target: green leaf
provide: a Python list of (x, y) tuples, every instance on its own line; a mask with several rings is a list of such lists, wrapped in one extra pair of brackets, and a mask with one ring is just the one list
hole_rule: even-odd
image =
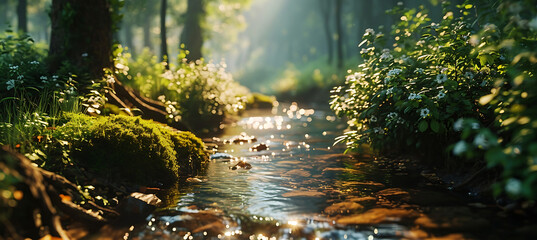
[(440, 130), (440, 125), (436, 120), (432, 120), (430, 124), (430, 126), (433, 132), (438, 133)]
[(422, 120), (422, 122), (421, 120), (418, 126), (418, 130), (421, 132), (425, 132), (427, 130), (428, 126), (428, 124), (426, 120)]

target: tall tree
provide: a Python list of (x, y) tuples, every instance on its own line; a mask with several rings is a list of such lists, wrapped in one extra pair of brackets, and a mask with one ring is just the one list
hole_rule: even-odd
[(18, 0), (17, 10), (18, 22), (18, 30), (26, 33), (27, 31), (28, 33), (27, 22), (28, 21), (27, 14), (27, 10), (28, 4), (27, 0)]
[(319, 7), (322, 15), (324, 32), (325, 32), (326, 41), (328, 54), (328, 64), (332, 64), (333, 60), (333, 41), (332, 32), (330, 28), (330, 23), (332, 8), (332, 1), (330, 0), (318, 0), (319, 2)]
[(185, 26), (181, 35), (180, 41), (181, 45), (184, 45), (184, 48), (189, 51), (187, 58), (190, 61), (194, 61), (202, 58), (203, 35), (201, 26), (201, 22), (204, 20), (205, 12), (204, 8), (205, 4), (205, 0), (188, 0), (188, 5), (187, 9), (185, 22)]
[(86, 70), (94, 78), (100, 78), (103, 73), (103, 68), (108, 68), (112, 67), (111, 55), (112, 53), (112, 21), (110, 13), (110, 4), (108, 0), (79, 1), (69, 0), (53, 0), (51, 12), (51, 36), (49, 52), (50, 62), (50, 67), (53, 72), (60, 68), (62, 63), (66, 61), (75, 67)]
[(8, 0), (0, 0), (0, 29), (3, 29), (8, 20)]
[(166, 65), (166, 69), (169, 69), (168, 53), (167, 44), (167, 39), (166, 20), (167, 0), (161, 0), (160, 21), (160, 26), (161, 46), (161, 61), (165, 61), (167, 63)]
[[(53, 73), (58, 70), (65, 61), (77, 69), (82, 70), (88, 73), (92, 79), (100, 79), (103, 75), (103, 68), (113, 68), (112, 57), (112, 20), (110, 4), (111, 0), (95, 0), (91, 1), (71, 0), (53, 0), (51, 12), (52, 29), (52, 33), (49, 52), (49, 58), (50, 69)], [(167, 115), (164, 106), (158, 102), (148, 99), (142, 97), (116, 80), (112, 86), (115, 92), (108, 92), (108, 96), (110, 102), (124, 108), (135, 108), (140, 109), (143, 113), (142, 117), (152, 119), (164, 123), (168, 123)], [(181, 122), (174, 122), (170, 125), (183, 131), (187, 128)]]
[(336, 0), (335, 3), (336, 4), (335, 9), (336, 30), (337, 38), (337, 45), (336, 43), (337, 49), (337, 67), (341, 69), (342, 69), (344, 64), (343, 47), (343, 40), (344, 34), (343, 36), (342, 21), (342, 13), (341, 15), (342, 7), (342, 0)]

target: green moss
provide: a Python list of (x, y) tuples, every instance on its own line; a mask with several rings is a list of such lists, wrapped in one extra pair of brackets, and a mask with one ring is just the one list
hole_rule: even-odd
[(158, 123), (134, 117), (116, 115), (108, 117), (91, 117), (83, 115), (69, 115), (67, 123), (53, 132), (55, 136), (69, 142), (73, 160), (91, 170), (111, 180), (123, 180), (136, 183), (149, 185), (159, 182), (167, 185), (173, 183), (182, 175), (188, 175), (195, 174), (202, 169), (203, 165), (207, 158), (203, 144), (199, 139), (189, 132), (175, 132)]
[(252, 94), (248, 96), (247, 107), (250, 108), (272, 108), (274, 103), (277, 99), (273, 96), (270, 96), (259, 93), (252, 93)]

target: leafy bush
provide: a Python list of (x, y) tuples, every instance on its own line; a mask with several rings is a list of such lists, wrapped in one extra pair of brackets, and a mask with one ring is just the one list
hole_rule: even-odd
[(462, 18), (455, 19), (452, 12), (445, 11), (443, 20), (439, 23), (434, 23), (428, 18), (426, 9), (404, 11), (395, 7), (394, 14), (402, 14), (401, 21), (392, 27), (395, 41), (393, 49), (382, 48), (386, 37), (382, 34), (375, 34), (374, 30), (368, 29), (363, 37), (361, 54), (364, 62), (355, 73), (347, 76), (346, 85), (335, 88), (331, 106), (340, 115), (346, 115), (349, 119), (350, 130), (337, 140), (346, 142), (351, 149), (363, 143), (369, 143), (373, 148), (381, 150), (393, 150), (420, 153), (424, 158), (439, 161), (448, 157), (448, 152), (443, 150), (459, 136), (451, 130), (455, 121), (461, 117), (481, 118), (490, 115), (490, 110), (479, 105), (475, 100), (490, 90), (491, 78), (499, 73), (481, 62), (479, 56), (473, 53), (473, 47), (468, 44), (471, 34), (471, 26)]
[(8, 31), (0, 36), (0, 72), (5, 73), (0, 76), (0, 144), (9, 144), (13, 146), (18, 143), (28, 141), (46, 127), (54, 123), (54, 118), (59, 116), (60, 111), (78, 111), (78, 96), (74, 80), (68, 75), (50, 75), (44, 62), (46, 50), (33, 43), (32, 39), (25, 35), (18, 35)]
[[(489, 167), (500, 167), (502, 171), (500, 180), (495, 186), (494, 190), (496, 194), (506, 193), (511, 197), (516, 198), (537, 199), (537, 134), (535, 130), (537, 126), (537, 98), (535, 93), (537, 89), (537, 72), (535, 66), (537, 62), (537, 12), (534, 1), (524, 1), (482, 2), (483, 8), (491, 10), (482, 14), (479, 19), (485, 23), (477, 33), (472, 36), (476, 52), (493, 68), (501, 69), (506, 74), (494, 79), (493, 89), (487, 94), (479, 98), (480, 103), (494, 110), (494, 116), (490, 118), (491, 124), (484, 124), (478, 119), (461, 119), (458, 130), (462, 132), (461, 139), (455, 146), (454, 150), (457, 154), (469, 157), (478, 156), (484, 156)], [(471, 128), (472, 123), (480, 123), (478, 128)]]
[(116, 67), (120, 66), (119, 76), (121, 81), (131, 85), (147, 97), (160, 100), (167, 104), (170, 118), (181, 119), (195, 129), (211, 129), (218, 126), (226, 114), (234, 114), (244, 109), (249, 91), (234, 81), (231, 75), (225, 69), (225, 64), (204, 63), (201, 59), (195, 62), (188, 62), (184, 59), (176, 65), (170, 64), (168, 71), (165, 67), (165, 63), (157, 62), (155, 56), (146, 51), (135, 61), (131, 61), (129, 54), (121, 52), (117, 53)]
[[(402, 14), (401, 21), (394, 27), (395, 41), (394, 49), (382, 49), (377, 43), (383, 36), (368, 30), (364, 36), (362, 55), (365, 60), (357, 72), (347, 77), (346, 85), (335, 89), (331, 107), (341, 115), (349, 117), (350, 131), (337, 140), (346, 142), (351, 149), (362, 143), (370, 143), (374, 148), (385, 150), (394, 147), (412, 152), (429, 152), (423, 155), (431, 160), (435, 154), (443, 154), (454, 162), (460, 163), (465, 158), (470, 163), (486, 161), (487, 166), (501, 169), (501, 175), (494, 189), (496, 195), (506, 193), (513, 198), (537, 199), (537, 131), (537, 111), (533, 106), (537, 103), (534, 92), (537, 88), (535, 66), (537, 62), (537, 19), (533, 1), (517, 1), (478, 1), (480, 9), (477, 19), (468, 16), (473, 7), (470, 3), (461, 5), (463, 17), (455, 19), (452, 12), (445, 11), (443, 20), (439, 24), (431, 23), (424, 11), (409, 10)], [(468, 23), (481, 23), (476, 28)], [(448, 156), (452, 153), (460, 157)]]
[[(144, 120), (137, 117), (119, 116), (101, 117), (97, 118), (79, 114), (69, 114), (67, 123), (50, 132), (50, 141), (41, 145), (45, 156), (51, 156), (48, 160), (43, 162), (45, 168), (56, 168), (67, 162), (86, 167), (96, 173), (114, 180), (122, 180), (142, 184), (152, 184), (159, 182), (169, 185), (175, 181), (181, 174), (188, 175), (196, 174), (203, 169), (206, 158), (203, 143), (191, 133), (185, 132), (173, 132), (162, 125), (149, 120)], [(57, 162), (62, 158), (57, 156), (67, 152), (68, 159), (63, 158), (64, 162)], [(53, 159), (57, 159), (55, 163)]]

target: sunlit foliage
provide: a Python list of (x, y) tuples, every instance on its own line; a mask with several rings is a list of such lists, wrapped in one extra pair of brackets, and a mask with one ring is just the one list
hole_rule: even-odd
[(530, 106), (534, 106), (535, 77), (537, 22), (534, 3), (530, 1), (497, 1), (483, 3), (476, 20), (470, 13), (475, 12), (473, 4), (462, 4), (460, 13), (450, 12), (445, 4), (443, 21), (437, 23), (431, 22), (425, 9), (401, 11), (397, 8), (392, 11), (399, 16), (401, 21), (393, 26), (394, 48), (386, 48), (380, 43), (385, 36), (378, 34), (372, 29), (366, 30), (361, 52), (365, 61), (356, 72), (347, 77), (346, 85), (334, 89), (332, 107), (338, 114), (348, 116), (350, 130), (338, 140), (347, 142), (349, 148), (356, 148), (359, 144), (368, 143), (378, 150), (395, 150), (421, 154), (428, 161), (437, 162), (440, 158), (447, 159), (449, 164), (464, 164), (463, 158), (468, 163), (478, 163), (484, 159), (490, 167), (500, 167), (502, 174), (495, 190), (496, 194), (506, 192), (512, 197), (536, 198), (537, 194), (534, 190), (537, 183), (536, 164), (537, 149), (535, 129), (537, 114)]
[(119, 76), (122, 81), (132, 86), (146, 96), (155, 99), (159, 99), (168, 106), (169, 118), (177, 120), (182, 120), (195, 129), (212, 129), (218, 126), (227, 114), (234, 114), (244, 109), (249, 91), (234, 81), (230, 73), (225, 70), (225, 64), (206, 63), (201, 60), (194, 62), (188, 62), (184, 59), (176, 65), (170, 64), (168, 71), (165, 67), (165, 63), (158, 62), (156, 57), (146, 51), (134, 61), (128, 53), (119, 53), (116, 65), (122, 67)]

